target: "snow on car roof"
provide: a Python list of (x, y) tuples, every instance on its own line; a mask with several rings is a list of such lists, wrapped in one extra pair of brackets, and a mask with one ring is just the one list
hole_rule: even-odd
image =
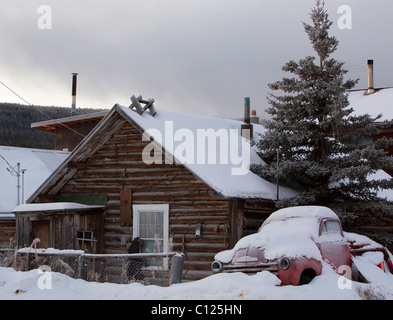
[(293, 218), (316, 218), (319, 220), (323, 218), (338, 219), (338, 216), (330, 209), (326, 207), (318, 206), (301, 206), (297, 207), (293, 207), (281, 209), (271, 214), (268, 219), (266, 219), (262, 227), (272, 222), (278, 221), (282, 221), (287, 220)]

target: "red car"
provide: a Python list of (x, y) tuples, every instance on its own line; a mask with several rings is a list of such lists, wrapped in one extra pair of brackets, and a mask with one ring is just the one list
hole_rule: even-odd
[(389, 251), (383, 246), (364, 236), (343, 232), (340, 220), (334, 212), (328, 208), (315, 206), (303, 206), (283, 209), (275, 212), (264, 222), (258, 233), (247, 236), (241, 239), (232, 250), (223, 251), (216, 255), (211, 267), (214, 273), (224, 272), (228, 273), (241, 272), (252, 274), (263, 271), (269, 271), (278, 276), (281, 281), (281, 285), (300, 285), (309, 283), (315, 277), (322, 273), (323, 261), (331, 266), (336, 272), (341, 274), (351, 272), (352, 280), (359, 281), (364, 280), (361, 274), (352, 263), (352, 257), (362, 255), (366, 252), (382, 252), (383, 260), (378, 264), (385, 272), (393, 272), (392, 257)]

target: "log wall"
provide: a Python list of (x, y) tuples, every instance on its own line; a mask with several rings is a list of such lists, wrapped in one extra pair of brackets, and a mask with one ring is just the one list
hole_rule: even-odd
[(275, 206), (275, 202), (273, 201), (262, 199), (248, 199), (243, 201), (243, 222), (244, 220), (243, 228), (243, 232), (242, 236), (246, 236), (251, 234), (256, 233), (263, 223), (273, 212), (277, 210)]
[[(142, 151), (149, 142), (143, 142), (141, 132), (128, 122), (86, 161), (85, 166), (80, 168), (70, 181), (62, 187), (59, 194), (102, 193), (109, 195), (104, 217), (103, 240), (103, 253), (126, 253), (128, 246), (132, 240), (132, 217), (127, 217), (127, 206), (139, 204), (169, 204), (169, 232), (172, 244), (171, 250), (184, 252), (186, 256), (184, 268), (186, 278), (191, 279), (202, 277), (210, 273), (210, 265), (216, 253), (229, 247), (230, 232), (229, 217), (231, 211), (230, 200), (221, 196), (213, 195), (209, 187), (184, 167), (180, 165), (155, 164), (147, 166), (142, 160)], [(202, 234), (198, 239), (195, 235), (196, 225), (202, 223)], [(127, 199), (127, 205), (124, 207), (122, 198)]]
[(14, 246), (14, 242), (16, 230), (16, 224), (15, 219), (9, 218), (11, 219), (0, 219), (0, 248), (5, 248), (7, 247)]

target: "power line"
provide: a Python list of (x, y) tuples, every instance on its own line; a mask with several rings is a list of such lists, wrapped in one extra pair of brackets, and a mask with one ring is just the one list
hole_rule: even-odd
[(14, 91), (6, 85), (1, 81), (0, 82), (1, 84), (10, 91), (18, 97), (23, 101), (29, 105), (32, 106), (32, 104), (31, 104), (27, 101), (24, 99)]
[[(9, 167), (10, 168), (16, 173), (18, 173), (16, 171), (7, 160), (8, 159), (4, 158), (0, 153), (0, 156), (6, 163)], [(12, 174), (11, 171), (10, 173)]]
[(7, 89), (23, 101), (27, 104), (32, 107), (45, 116), (51, 120), (56, 121), (56, 123), (66, 128), (76, 134), (84, 138), (86, 137), (86, 136), (80, 133), (61, 123), (54, 119), (44, 112), (32, 104), (30, 103), (22, 97), (9, 87), (1, 81), (0, 80), (0, 84), (1, 84)]

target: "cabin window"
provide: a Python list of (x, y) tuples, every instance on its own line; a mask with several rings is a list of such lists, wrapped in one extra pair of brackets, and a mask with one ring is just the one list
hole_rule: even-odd
[(141, 251), (143, 253), (155, 253), (168, 252), (169, 234), (169, 205), (133, 205), (133, 238), (139, 237), (142, 242)]
[(77, 232), (78, 250), (83, 250), (89, 253), (96, 253), (96, 246), (97, 240), (95, 239), (93, 231), (79, 230)]
[(373, 144), (374, 142), (374, 137), (372, 136), (363, 136), (365, 137), (361, 137), (356, 140), (355, 145), (360, 147), (361, 146), (368, 146)]

